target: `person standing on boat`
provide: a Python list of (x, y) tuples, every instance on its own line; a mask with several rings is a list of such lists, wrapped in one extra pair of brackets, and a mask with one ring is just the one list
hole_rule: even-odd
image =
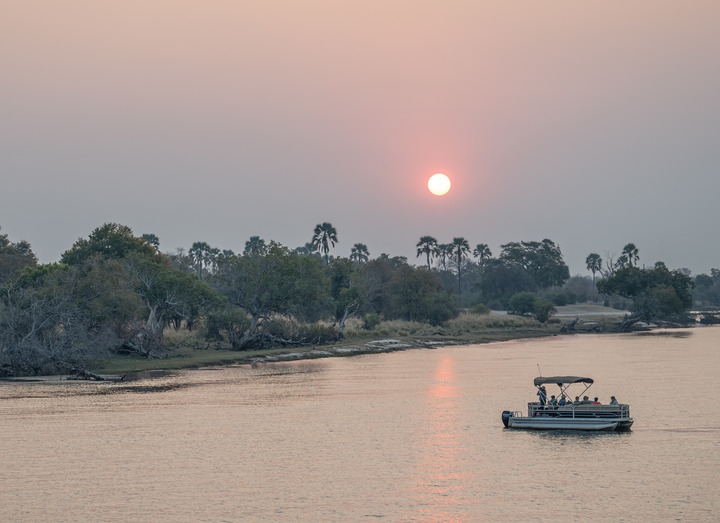
[(541, 406), (546, 406), (547, 396), (545, 387), (541, 385), (538, 389), (537, 395), (539, 396), (539, 401)]

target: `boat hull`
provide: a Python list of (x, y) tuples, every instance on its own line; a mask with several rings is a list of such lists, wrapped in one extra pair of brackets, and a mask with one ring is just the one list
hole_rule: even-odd
[(532, 417), (518, 416), (509, 411), (505, 411), (502, 416), (503, 424), (509, 429), (542, 430), (562, 430), (566, 431), (570, 430), (583, 431), (618, 431), (629, 430), (633, 423), (632, 418), (604, 417), (577, 417), (555, 416), (536, 416)]
[(616, 431), (618, 426), (618, 421), (604, 420), (582, 419), (577, 418), (573, 419), (567, 419), (549, 418), (545, 419), (535, 418), (517, 417), (519, 418), (511, 418), (508, 422), (508, 428), (517, 429), (540, 430), (570, 430), (593, 431)]

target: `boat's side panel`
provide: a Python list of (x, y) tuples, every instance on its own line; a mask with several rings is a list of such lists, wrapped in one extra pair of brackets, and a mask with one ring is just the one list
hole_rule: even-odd
[(561, 430), (612, 431), (617, 429), (619, 421), (587, 419), (576, 418), (572, 419), (562, 418), (540, 418), (512, 417), (508, 419), (508, 428), (523, 429), (546, 430)]

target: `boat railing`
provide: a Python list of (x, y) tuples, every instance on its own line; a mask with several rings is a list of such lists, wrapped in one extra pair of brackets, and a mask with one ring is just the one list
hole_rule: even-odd
[(585, 417), (611, 417), (630, 418), (629, 404), (608, 405), (600, 404), (583, 404), (575, 405), (571, 404), (562, 406), (554, 405), (542, 405), (538, 402), (530, 402), (528, 405), (528, 414), (530, 417), (541, 416), (561, 416), (576, 417), (580, 416)]

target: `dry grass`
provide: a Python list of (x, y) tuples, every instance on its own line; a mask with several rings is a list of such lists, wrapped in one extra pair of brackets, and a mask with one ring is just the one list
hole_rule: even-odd
[[(410, 346), (477, 344), (533, 337), (540, 337), (558, 334), (562, 325), (573, 318), (552, 318), (544, 324), (532, 318), (499, 314), (482, 315), (465, 312), (441, 326), (434, 326), (424, 323), (394, 320), (382, 322), (371, 330), (364, 329), (362, 320), (353, 317), (347, 322), (343, 339), (331, 345), (335, 347), (351, 346), (358, 347), (375, 340), (388, 339), (399, 340)], [(167, 370), (247, 362), (255, 358), (292, 352), (303, 353), (319, 349), (323, 351), (323, 346), (292, 347), (271, 349), (259, 351), (231, 351), (228, 346), (206, 342), (199, 331), (176, 330), (168, 329), (165, 333), (165, 344), (167, 348), (158, 359), (145, 359), (129, 356), (116, 356), (101, 363), (92, 371), (104, 374), (120, 374), (129, 372), (159, 369)], [(597, 316), (584, 316), (577, 332), (589, 331), (592, 329), (580, 327), (599, 325), (604, 332), (613, 331), (617, 316), (601, 314)]]

